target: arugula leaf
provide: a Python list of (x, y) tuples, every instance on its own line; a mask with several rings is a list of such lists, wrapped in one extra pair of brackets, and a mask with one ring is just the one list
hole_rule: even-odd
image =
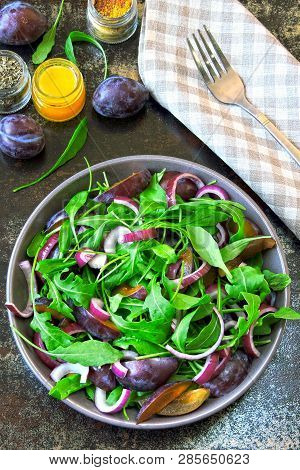
[(28, 257), (35, 257), (35, 256), (43, 241), (45, 237), (45, 234), (42, 232), (40, 232), (36, 234), (30, 243), (27, 249), (27, 253)]
[(276, 291), (280, 291), (284, 290), (287, 286), (291, 284), (291, 279), (289, 275), (281, 273), (277, 274), (272, 272), (269, 270), (264, 270), (263, 273), (266, 280), (271, 290)]
[(187, 339), (191, 321), (192, 321), (197, 311), (195, 311), (186, 315), (180, 322), (171, 338), (173, 342), (176, 346), (179, 351), (184, 352), (185, 352), (185, 346)]
[(173, 263), (177, 261), (177, 256), (174, 249), (168, 245), (164, 244), (157, 244), (157, 245), (151, 248), (151, 249), (155, 254), (161, 258), (163, 258), (169, 264)]
[(235, 242), (229, 244), (224, 247), (220, 250), (224, 263), (226, 263), (234, 259), (242, 253), (249, 244), (250, 242), (258, 239), (271, 238), (270, 236), (261, 236), (257, 237), (253, 237), (235, 241)]
[(62, 400), (66, 399), (69, 395), (75, 392), (87, 387), (91, 385), (91, 383), (89, 380), (85, 383), (80, 383), (80, 378), (81, 378), (79, 374), (73, 374), (65, 377), (58, 381), (49, 392), (49, 395), (57, 399)]
[(149, 355), (159, 353), (164, 351), (164, 348), (156, 344), (137, 338), (131, 337), (133, 338), (127, 337), (122, 337), (117, 339), (113, 342), (114, 346), (119, 347), (126, 350), (131, 346), (137, 351), (139, 355), (143, 356), (145, 355)]
[(231, 284), (226, 284), (225, 289), (229, 296), (234, 299), (241, 300), (243, 299), (243, 293), (245, 292), (262, 294), (263, 299), (270, 291), (262, 273), (258, 273), (256, 269), (249, 266), (244, 266), (233, 269), (231, 272), (232, 275)]
[(54, 23), (50, 29), (44, 35), (42, 41), (38, 46), (35, 52), (32, 56), (32, 60), (35, 65), (42, 64), (40, 63), (44, 62), (51, 51), (55, 43), (56, 31), (59, 22), (62, 15), (63, 8), (64, 4), (64, 0), (62, 0), (57, 17)]
[(140, 213), (144, 216), (154, 212), (158, 215), (160, 213), (164, 212), (167, 208), (167, 200), (166, 193), (159, 183), (158, 178), (158, 174), (154, 174), (151, 179), (150, 183), (144, 191), (140, 195)]
[(67, 269), (75, 265), (77, 263), (74, 259), (66, 261), (63, 259), (46, 259), (38, 262), (36, 267), (36, 271), (40, 272), (43, 276), (53, 275), (54, 274), (65, 269)]
[(247, 333), (251, 325), (257, 321), (260, 315), (260, 311), (259, 309), (261, 302), (260, 297), (252, 293), (242, 292), (242, 297), (246, 300), (247, 304), (243, 307), (247, 313), (247, 318), (239, 317), (234, 334), (234, 338), (227, 343), (225, 347), (231, 347), (235, 345), (239, 340), (243, 336)]
[(106, 403), (111, 406), (112, 405), (113, 405), (117, 402), (121, 395), (123, 390), (123, 386), (119, 385), (109, 393), (106, 399)]
[(216, 314), (213, 311), (212, 316), (210, 323), (202, 328), (196, 337), (191, 339), (188, 343), (186, 349), (189, 351), (197, 352), (197, 350), (208, 348), (215, 344), (220, 334), (220, 322)]
[(112, 314), (112, 319), (118, 329), (126, 335), (126, 337), (132, 337), (160, 344), (164, 342), (168, 338), (170, 331), (170, 322), (162, 318), (150, 321), (142, 320), (138, 322), (129, 322), (125, 320), (120, 316)]
[(79, 192), (73, 196), (65, 207), (66, 212), (69, 216), (70, 221), (70, 225), (75, 238), (76, 241), (77, 239), (77, 235), (75, 229), (74, 221), (76, 213), (78, 212), (81, 207), (85, 204), (88, 197), (89, 192), (87, 191), (82, 191), (80, 192)]
[(87, 398), (94, 402), (95, 396), (95, 389), (96, 389), (95, 385), (91, 384), (92, 385), (88, 385), (85, 389), (86, 394)]
[(105, 222), (99, 226), (93, 233), (89, 238), (84, 241), (84, 246), (93, 250), (98, 251), (103, 237), (106, 224)]
[(172, 302), (173, 307), (178, 310), (187, 310), (194, 307), (201, 305), (209, 304), (212, 310), (213, 305), (211, 302), (211, 298), (209, 295), (205, 295), (205, 296), (200, 298), (198, 297), (194, 297), (189, 295), (178, 293), (174, 300)]
[(171, 321), (173, 317), (175, 312), (174, 308), (168, 300), (164, 298), (162, 294), (162, 290), (159, 283), (154, 280), (150, 283), (150, 291), (144, 302), (144, 308), (149, 310), (151, 319), (154, 320), (163, 319)]
[(72, 231), (71, 227), (70, 220), (66, 220), (62, 225), (59, 232), (59, 249), (60, 253), (65, 254), (69, 249), (71, 245), (72, 239)]
[(300, 320), (300, 312), (298, 312), (288, 307), (282, 307), (274, 313), (274, 318), (280, 319), (291, 320)]
[(220, 250), (217, 243), (212, 236), (206, 230), (201, 227), (187, 227), (188, 235), (193, 247), (202, 259), (212, 266), (220, 268), (226, 273), (229, 278), (231, 278), (231, 274), (224, 262), (222, 258)]
[(78, 306), (82, 306), (88, 309), (90, 302), (91, 298), (95, 296), (97, 285), (96, 283), (90, 283), (81, 278), (79, 275), (75, 275), (74, 273), (70, 273), (66, 279), (61, 279), (61, 273), (56, 273), (53, 279), (55, 284), (58, 289), (68, 295), (69, 298)]
[(58, 290), (55, 285), (49, 278), (45, 278), (48, 284), (49, 289), (47, 295), (48, 299), (52, 299), (52, 301), (48, 308), (50, 308), (57, 311), (63, 315), (64, 315), (64, 317), (68, 318), (75, 322), (76, 321), (72, 313), (72, 309), (63, 301), (61, 296)]
[(51, 314), (48, 312), (43, 312), (45, 313), (35, 314), (29, 326), (36, 332), (40, 333), (42, 340), (45, 345), (47, 350), (51, 351), (53, 349), (60, 347), (67, 347), (71, 345), (75, 340), (74, 338), (66, 333), (58, 327), (55, 326), (50, 323), (51, 319)]
[(104, 75), (103, 80), (107, 79), (108, 70), (108, 66), (106, 54), (102, 46), (96, 39), (89, 35), (80, 31), (72, 31), (69, 35), (66, 41), (65, 46), (65, 52), (68, 59), (75, 64), (77, 64), (76, 58), (74, 53), (73, 42), (87, 42), (92, 44), (98, 48), (101, 52), (103, 57), (104, 63)]
[(122, 353), (114, 348), (108, 343), (101, 342), (96, 340), (90, 340), (82, 342), (76, 342), (67, 347), (59, 347), (54, 350), (51, 350), (51, 355), (71, 363), (78, 363), (84, 366), (92, 366), (99, 367), (106, 364), (112, 364), (123, 357)]
[(17, 192), (21, 190), (34, 185), (40, 182), (46, 178), (59, 168), (75, 157), (80, 150), (81, 150), (85, 143), (88, 135), (87, 118), (83, 118), (80, 122), (76, 128), (65, 150), (50, 169), (44, 173), (37, 179), (29, 183), (23, 185), (14, 189), (13, 188), (13, 192)]

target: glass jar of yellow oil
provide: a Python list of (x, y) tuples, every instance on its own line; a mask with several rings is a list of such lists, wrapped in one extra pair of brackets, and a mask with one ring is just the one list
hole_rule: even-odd
[(34, 75), (32, 83), (32, 97), (36, 109), (41, 116), (50, 121), (59, 122), (63, 122), (72, 119), (81, 112), (85, 104), (86, 98), (86, 93), (83, 78), (81, 73), (77, 66), (68, 60), (59, 58), (55, 58), (46, 61), (38, 67)]

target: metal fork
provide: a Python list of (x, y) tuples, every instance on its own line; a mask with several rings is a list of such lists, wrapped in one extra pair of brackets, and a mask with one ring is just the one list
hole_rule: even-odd
[(241, 78), (238, 74), (231, 66), (218, 44), (209, 30), (204, 26), (209, 41), (207, 41), (202, 33), (198, 29), (199, 39), (193, 34), (194, 40), (200, 54), (199, 56), (189, 38), (187, 41), (197, 67), (207, 86), (216, 99), (223, 103), (236, 105), (241, 107), (249, 113), (262, 124), (277, 141), (292, 157), (300, 166), (300, 151), (296, 147), (268, 118), (247, 99), (245, 91), (245, 86)]

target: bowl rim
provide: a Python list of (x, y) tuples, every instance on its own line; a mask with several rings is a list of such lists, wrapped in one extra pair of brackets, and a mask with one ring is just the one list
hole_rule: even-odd
[[(52, 199), (61, 191), (77, 180), (88, 175), (89, 171), (93, 172), (103, 170), (107, 167), (113, 168), (126, 161), (144, 163), (147, 169), (147, 160), (163, 165), (167, 163), (181, 164), (189, 167), (189, 173), (195, 171), (207, 173), (214, 179), (224, 181), (242, 196), (263, 221), (272, 237), (276, 240), (280, 263), (287, 275), (289, 271), (282, 245), (272, 224), (257, 203), (240, 187), (218, 172), (198, 163), (175, 157), (156, 155), (135, 155), (116, 158), (101, 162), (81, 171), (70, 177), (55, 188), (41, 201), (28, 218), (21, 231), (16, 241), (11, 255), (7, 274), (6, 291), (7, 302), (12, 300), (12, 293), (13, 273), (20, 247), (24, 236), (37, 216)], [(240, 398), (258, 379), (263, 373), (273, 357), (281, 340), (286, 322), (282, 320), (269, 350), (261, 355), (262, 363), (252, 374), (248, 374), (242, 383), (229, 394), (217, 399), (214, 407), (206, 411), (202, 408), (201, 417), (194, 413), (180, 416), (174, 416), (166, 422), (151, 423), (151, 421), (139, 424), (133, 423), (124, 419), (113, 419), (118, 415), (105, 415), (96, 410), (90, 411), (72, 398), (68, 398), (62, 401), (78, 412), (86, 416), (108, 424), (125, 428), (144, 430), (158, 430), (187, 425), (207, 418), (221, 411)], [(32, 361), (26, 343), (12, 330), (13, 335), (18, 348), (23, 358), (30, 369), (42, 384), (49, 390), (53, 387), (50, 379), (45, 379), (38, 366)], [(291, 289), (289, 285), (284, 292), (284, 306), (288, 306), (290, 302)], [(16, 317), (8, 311), (10, 326), (16, 327)]]

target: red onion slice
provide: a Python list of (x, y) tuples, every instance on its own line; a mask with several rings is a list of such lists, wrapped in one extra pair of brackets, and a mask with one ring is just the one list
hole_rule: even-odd
[(141, 230), (133, 232), (127, 233), (123, 233), (125, 234), (121, 235), (118, 241), (122, 244), (125, 243), (129, 243), (147, 240), (156, 238), (158, 235), (157, 231), (154, 227), (149, 229)]
[(128, 369), (123, 365), (122, 365), (120, 361), (118, 361), (112, 365), (111, 368), (112, 371), (116, 377), (123, 378), (127, 375), (128, 371)]
[(99, 255), (95, 255), (89, 262), (88, 260), (88, 265), (93, 269), (101, 269), (107, 262), (107, 256), (104, 254), (97, 254)]
[[(203, 263), (197, 270), (192, 273), (188, 275), (183, 277), (181, 282), (180, 289), (184, 289), (184, 288), (189, 286), (197, 281), (201, 278), (206, 274), (208, 273), (211, 268), (212, 267), (205, 262), (203, 262)], [(180, 281), (180, 279), (175, 279), (174, 281), (177, 285)]]
[(83, 267), (91, 261), (96, 255), (96, 254), (93, 250), (86, 248), (83, 249), (75, 254), (75, 259), (79, 267), (81, 268)]
[(103, 309), (103, 306), (104, 304), (102, 300), (98, 298), (92, 298), (90, 302), (89, 310), (91, 314), (95, 317), (100, 320), (107, 320), (110, 318), (110, 314)]
[(190, 360), (199, 360), (210, 355), (211, 354), (216, 351), (216, 350), (219, 346), (220, 345), (224, 335), (224, 322), (222, 317), (218, 310), (214, 307), (213, 309), (214, 311), (218, 317), (220, 324), (220, 332), (219, 337), (215, 344), (209, 349), (206, 352), (194, 355), (192, 354), (183, 353), (178, 351), (169, 345), (166, 346), (166, 349), (175, 356), (179, 358), (179, 359)]
[(202, 369), (193, 379), (193, 381), (200, 385), (202, 385), (210, 380), (215, 372), (216, 369), (219, 363), (219, 353), (215, 352), (207, 357), (204, 365)]
[(109, 253), (111, 254), (116, 252), (116, 249), (117, 243), (123, 243), (120, 241), (125, 234), (130, 234), (131, 232), (129, 229), (123, 226), (119, 226), (110, 231), (110, 232), (105, 239), (104, 244), (104, 249), (105, 253)]
[(123, 389), (123, 390), (119, 399), (114, 405), (108, 405), (106, 402), (106, 392), (100, 389), (101, 388), (96, 388), (95, 397), (95, 405), (100, 412), (104, 413), (113, 414), (117, 413), (122, 410), (127, 403), (130, 397), (131, 393), (131, 391), (127, 389)]
[(83, 366), (80, 364), (73, 364), (66, 362), (57, 367), (51, 372), (50, 376), (54, 382), (58, 382), (60, 380), (65, 376), (69, 374), (80, 374), (81, 378), (80, 379), (80, 383), (86, 383), (89, 371), (89, 367), (85, 366)]
[(130, 209), (137, 215), (139, 215), (139, 204), (131, 199), (132, 198), (118, 196), (112, 201), (116, 204), (122, 205)]
[[(257, 321), (251, 325), (247, 333), (243, 336), (242, 340), (243, 344), (243, 347), (246, 353), (251, 357), (257, 358), (260, 357), (260, 352), (256, 347), (254, 343), (254, 341), (253, 334), (258, 318)], [(266, 306), (263, 303), (260, 308), (260, 313), (259, 317), (260, 317), (265, 314), (269, 313), (273, 313), (277, 311), (276, 307)]]
[(62, 209), (53, 215), (47, 222), (45, 228), (46, 231), (49, 231), (57, 226), (61, 225), (64, 220), (68, 218), (68, 214), (66, 213), (64, 209)]
[(176, 205), (176, 191), (178, 183), (183, 179), (192, 181), (197, 187), (199, 191), (204, 185), (203, 181), (198, 177), (192, 174), (186, 173), (182, 173), (178, 175), (177, 175), (172, 178), (170, 178), (166, 186), (166, 191), (168, 203), (169, 207), (175, 205)]
[[(26, 260), (19, 263), (19, 266), (23, 272), (27, 283), (28, 291), (28, 297), (27, 304), (24, 310), (21, 311), (14, 303), (8, 302), (5, 305), (8, 310), (12, 313), (19, 317), (24, 318), (30, 318), (33, 314), (33, 307), (31, 297), (31, 283), (32, 267), (29, 261)], [(33, 277), (33, 291), (35, 295), (37, 292), (37, 287), (35, 275)]]
[(231, 348), (226, 348), (226, 349), (219, 351), (219, 355), (222, 359), (219, 363), (214, 372), (211, 378), (212, 379), (216, 378), (224, 369), (231, 357)]
[(217, 196), (222, 200), (230, 200), (229, 194), (228, 194), (226, 190), (225, 190), (221, 187), (217, 185), (208, 185), (201, 187), (198, 191), (195, 198), (200, 198), (205, 195), (208, 194), (213, 194)]
[[(34, 350), (36, 354), (45, 365), (51, 369), (53, 369), (59, 366), (59, 362), (55, 360), (51, 359), (49, 355), (45, 354), (37, 349)], [(40, 348), (46, 350), (45, 346), (43, 342), (39, 333), (35, 332), (33, 338), (33, 343)]]
[(52, 235), (51, 235), (39, 252), (37, 257), (38, 261), (40, 261), (46, 259), (50, 253), (53, 248), (57, 245), (59, 237), (59, 235), (60, 234), (56, 233)]

